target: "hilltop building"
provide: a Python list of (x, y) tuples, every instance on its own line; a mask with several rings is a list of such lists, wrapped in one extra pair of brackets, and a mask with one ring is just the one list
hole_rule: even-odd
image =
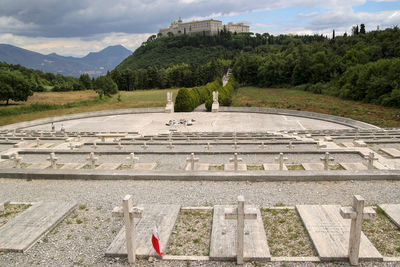
[(249, 32), (250, 28), (242, 23), (237, 23), (235, 24), (231, 22), (225, 25), (222, 24), (222, 21), (212, 19), (208, 20), (197, 21), (187, 22), (184, 23), (180, 18), (178, 21), (174, 21), (168, 28), (162, 28), (159, 32), (159, 36), (168, 36), (168, 33), (172, 33), (174, 35), (179, 35), (184, 34), (191, 35), (200, 34), (204, 35), (209, 36), (217, 35), (219, 32), (225, 28), (228, 31), (234, 33), (244, 33)]

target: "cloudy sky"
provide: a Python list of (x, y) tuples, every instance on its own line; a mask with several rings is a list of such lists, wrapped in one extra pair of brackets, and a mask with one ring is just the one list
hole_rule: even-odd
[(274, 34), (287, 33), (310, 34), (316, 33), (330, 35), (334, 28), (338, 34), (350, 32), (353, 25), (364, 23), (368, 31), (376, 29), (379, 24), (380, 29), (400, 25), (400, 0), (297, 0), (159, 0), (0, 0), (0, 42), (14, 45), (45, 54), (55, 52), (61, 55), (83, 56), (92, 51), (98, 51), (110, 45), (121, 44), (132, 50), (136, 48), (152, 34), (158, 33), (159, 28), (169, 26), (171, 22), (181, 17), (185, 21), (213, 18), (221, 20), (225, 23), (230, 22), (244, 22), (250, 25), (251, 31), (260, 33), (267, 32)]

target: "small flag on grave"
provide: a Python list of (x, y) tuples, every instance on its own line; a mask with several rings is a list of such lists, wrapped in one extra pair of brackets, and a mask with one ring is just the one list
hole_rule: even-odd
[(161, 252), (160, 245), (160, 240), (157, 228), (155, 225), (152, 236), (152, 241), (153, 247), (155, 250), (159, 255), (163, 255), (164, 253)]

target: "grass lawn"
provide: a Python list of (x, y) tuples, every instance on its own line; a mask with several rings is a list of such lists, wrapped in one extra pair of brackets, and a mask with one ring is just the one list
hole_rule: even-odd
[[(165, 89), (163, 90), (151, 90), (121, 91), (119, 100), (118, 94), (108, 99), (98, 101), (97, 94), (91, 90), (85, 91), (59, 92), (44, 92), (36, 93), (29, 98), (27, 102), (22, 102), (12, 103), (10, 106), (0, 105), (0, 125), (4, 125), (14, 123), (33, 120), (48, 117), (77, 113), (104, 110), (131, 108), (156, 107), (164, 107), (167, 101), (166, 91), (172, 91), (175, 99), (178, 89)], [(35, 109), (33, 106), (38, 103), (41, 104), (50, 104), (55, 105), (48, 108), (40, 108)], [(15, 112), (12, 114), (3, 114), (4, 111)], [(67, 104), (72, 106), (61, 106)]]
[(384, 107), (365, 103), (341, 99), (336, 97), (311, 93), (299, 90), (287, 89), (259, 88), (255, 87), (243, 87), (238, 89), (233, 98), (232, 106), (244, 106), (257, 107), (276, 108), (298, 110), (322, 113), (351, 118), (375, 125), (381, 127), (400, 127), (400, 109)]

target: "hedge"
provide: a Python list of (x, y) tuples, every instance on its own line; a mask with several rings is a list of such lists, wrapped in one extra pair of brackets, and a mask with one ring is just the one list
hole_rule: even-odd
[[(239, 86), (239, 85), (234, 78), (232, 74), (228, 82), (224, 87), (220, 87), (218, 90), (219, 95), (218, 100), (220, 101), (218, 101), (221, 106), (230, 106), (232, 101), (232, 96), (234, 92)], [(205, 103), (206, 109), (209, 111), (211, 111), (213, 101), (212, 97), (212, 93), (208, 98)]]
[(220, 90), (222, 87), (222, 81), (219, 77), (217, 79), (203, 86), (197, 87), (191, 88), (193, 89), (182, 88), (179, 90), (177, 96), (175, 100), (174, 110), (177, 112), (190, 112), (200, 105), (206, 102), (207, 99), (212, 98), (212, 92)]

